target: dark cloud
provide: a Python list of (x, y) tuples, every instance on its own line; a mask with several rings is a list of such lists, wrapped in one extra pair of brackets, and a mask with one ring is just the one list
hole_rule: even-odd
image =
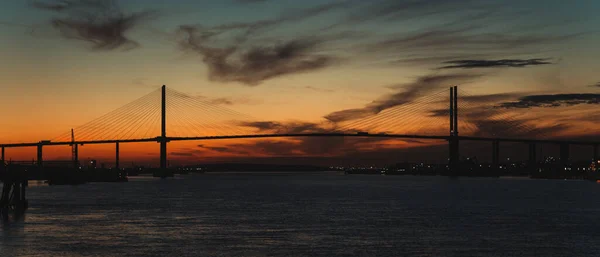
[(517, 119), (488, 119), (484, 117), (474, 117), (468, 120), (476, 125), (477, 131), (472, 135), (479, 136), (513, 138), (529, 139), (536, 138), (538, 139), (551, 137), (554, 138), (559, 134), (566, 131), (571, 127), (567, 124), (556, 124), (548, 126), (540, 126), (530, 125), (531, 120)]
[(234, 103), (232, 99), (228, 98), (214, 98), (216, 99), (211, 99), (209, 102), (213, 104), (222, 105), (233, 105)]
[(232, 30), (245, 30), (246, 36), (250, 34), (256, 33), (264, 29), (271, 28), (286, 23), (301, 21), (310, 18), (329, 12), (339, 9), (349, 7), (353, 1), (345, 0), (317, 5), (303, 9), (294, 9), (281, 14), (275, 18), (270, 19), (266, 19), (248, 22), (242, 22), (225, 24), (209, 28), (212, 33), (219, 34)]
[[(262, 149), (263, 152), (270, 153), (279, 153), (296, 154), (300, 153), (310, 155), (331, 155), (350, 150), (355, 149), (364, 144), (371, 145), (391, 140), (386, 138), (355, 138), (333, 137), (302, 137), (295, 138), (291, 141), (283, 141), (285, 142), (265, 140), (258, 144), (252, 144), (247, 150), (251, 152), (255, 148)], [(241, 123), (240, 125), (256, 129), (258, 133), (289, 134), (316, 133), (321, 133), (342, 132), (331, 128), (327, 128), (321, 124), (305, 122), (283, 122), (265, 121), (263, 122), (251, 122)], [(283, 147), (288, 147), (287, 151), (282, 150)], [(401, 140), (409, 143), (408, 140)]]
[(502, 108), (521, 108), (544, 107), (556, 107), (577, 105), (586, 104), (600, 104), (600, 94), (553, 94), (549, 95), (531, 95), (522, 97), (517, 101), (500, 103), (497, 107)]
[(33, 7), (64, 14), (64, 17), (56, 18), (52, 19), (51, 25), (59, 31), (64, 38), (88, 42), (95, 50), (131, 49), (139, 46), (139, 43), (127, 37), (126, 33), (143, 21), (152, 17), (154, 13), (149, 11), (132, 13), (128, 14), (122, 11), (115, 1), (111, 0), (54, 0), (56, 1), (34, 2)]
[(312, 90), (318, 92), (326, 93), (330, 93), (335, 92), (335, 90), (319, 88), (311, 86), (305, 86), (306, 89)]
[(429, 116), (432, 117), (449, 117), (449, 108), (445, 109), (440, 109), (430, 110), (429, 112)]
[(455, 69), (459, 68), (463, 69), (486, 68), (511, 67), (521, 68), (529, 66), (534, 66), (554, 64), (546, 58), (543, 59), (539, 58), (535, 59), (512, 59), (490, 60), (457, 60), (442, 62), (447, 66), (443, 66), (438, 69)]
[(400, 34), (370, 45), (371, 51), (395, 51), (399, 53), (408, 52), (415, 54), (415, 52), (422, 52), (426, 57), (427, 51), (439, 51), (435, 54), (442, 55), (460, 49), (468, 49), (473, 52), (503, 53), (518, 49), (563, 41), (577, 36), (580, 34), (558, 35), (519, 35), (503, 34), (485, 33), (480, 31), (478, 26), (472, 26), (447, 29), (441, 29), (433, 28), (407, 34)]
[[(176, 98), (185, 99), (192, 99), (197, 101), (204, 105), (226, 105), (247, 104), (254, 104), (260, 101), (244, 96), (240, 97), (212, 97), (201, 95), (192, 95), (176, 91), (168, 91), (168, 94)], [(142, 86), (148, 85), (142, 80), (134, 80), (134, 84)], [(160, 86), (151, 86), (155, 89)]]
[(230, 23), (209, 27), (198, 25), (184, 25), (179, 27), (178, 34), (183, 37), (178, 40), (181, 48), (201, 55), (203, 62), (208, 66), (209, 78), (214, 81), (233, 82), (239, 82), (251, 86), (255, 86), (266, 80), (287, 75), (319, 70), (332, 65), (337, 58), (324, 52), (324, 44), (349, 37), (357, 37), (356, 33), (346, 32), (338, 32), (327, 35), (312, 33), (308, 36), (295, 35), (291, 37), (285, 37), (277, 36), (276, 39), (265, 37), (265, 33), (286, 24), (298, 22), (340, 9), (349, 7), (351, 1), (336, 1), (329, 3), (321, 4), (309, 8), (289, 10), (274, 18), (247, 22)]
[(195, 156), (196, 155), (192, 152), (170, 152), (170, 155), (176, 156), (189, 157)]
[(222, 153), (229, 153), (246, 155), (250, 153), (249, 152), (245, 150), (241, 149), (235, 145), (230, 145), (226, 147), (220, 146), (219, 147), (213, 146), (198, 145), (199, 148), (204, 149), (211, 151)]
[(479, 77), (479, 75), (471, 74), (445, 74), (443, 75), (428, 75), (417, 78), (414, 82), (407, 84), (393, 86), (393, 88), (402, 88), (403, 91), (385, 96), (378, 100), (373, 101), (364, 107), (355, 109), (349, 109), (335, 112), (325, 116), (326, 119), (333, 122), (341, 122), (350, 120), (363, 118), (380, 113), (381, 111), (398, 106), (407, 104), (412, 102), (418, 98), (437, 89), (453, 85), (457, 83), (463, 83)]
[[(393, 64), (425, 64), (432, 65), (448, 61), (462, 61), (459, 63), (448, 63), (447, 68), (521, 67), (546, 64), (547, 59), (521, 60), (521, 58), (508, 59), (507, 56), (529, 56), (546, 51), (551, 51), (556, 44), (584, 35), (585, 33), (573, 30), (569, 33), (545, 33), (552, 26), (564, 25), (554, 21), (547, 22), (542, 25), (523, 25), (533, 21), (519, 21), (523, 24), (512, 24), (512, 20), (519, 18), (527, 17), (533, 10), (514, 10), (510, 6), (493, 1), (479, 1), (463, 0), (453, 1), (431, 0), (417, 0), (413, 1), (390, 1), (386, 4), (373, 7), (381, 11), (364, 11), (364, 15), (374, 14), (371, 19), (380, 19), (384, 17), (396, 17), (388, 20), (397, 22), (409, 19), (424, 19), (430, 16), (450, 14), (454, 18), (443, 19), (448, 22), (434, 23), (430, 26), (406, 32), (394, 33), (386, 36), (376, 42), (366, 42), (363, 49), (370, 54), (380, 54), (379, 59), (386, 58)], [(499, 30), (495, 28), (500, 21), (508, 25), (508, 29)]]
[[(459, 97), (459, 134), (466, 136), (501, 137), (527, 139), (536, 138), (540, 139), (545, 138), (555, 138), (570, 129), (569, 122), (558, 121), (554, 124), (550, 125), (542, 125), (538, 122), (534, 122), (531, 118), (524, 117), (525, 113), (512, 110), (508, 108), (498, 108), (499, 102), (504, 101), (522, 96), (522, 94), (516, 93), (506, 93), (504, 94), (476, 95), (467, 95)], [(429, 110), (428, 115), (431, 117), (449, 117), (449, 110), (445, 108)]]
[(592, 85), (589, 86), (592, 87), (600, 87), (600, 82), (597, 83)]
[(464, 102), (466, 102), (472, 104), (487, 104), (494, 103), (500, 101), (509, 99), (513, 99), (523, 95), (520, 93), (500, 93), (496, 94), (478, 95), (460, 95), (460, 91), (459, 94), (459, 101)]
[(183, 48), (192, 51), (201, 55), (204, 63), (208, 66), (209, 75), (209, 79), (216, 81), (233, 82), (239, 82), (253, 86), (257, 85), (263, 81), (273, 78), (286, 75), (317, 70), (324, 68), (331, 65), (333, 57), (327, 55), (314, 53), (321, 42), (320, 40), (307, 38), (276, 43), (271, 45), (253, 46), (248, 49), (242, 49), (241, 46), (234, 46), (226, 48), (211, 47), (207, 45), (208, 36), (194, 27), (181, 27), (180, 31), (187, 34), (185, 39), (179, 43)]
[(332, 130), (323, 127), (316, 123), (304, 122), (286, 122), (264, 121), (260, 121), (258, 122), (240, 122), (239, 125), (241, 126), (254, 128), (257, 132), (262, 133), (290, 134), (303, 133), (320, 133), (331, 132)]

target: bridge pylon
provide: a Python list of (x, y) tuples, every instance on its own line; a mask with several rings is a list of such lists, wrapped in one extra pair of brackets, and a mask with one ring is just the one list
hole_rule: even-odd
[(450, 120), (450, 127), (449, 148), (449, 171), (450, 175), (458, 175), (460, 163), (459, 143), (458, 132), (459, 131), (458, 127), (458, 88), (458, 86), (450, 87), (450, 102), (449, 106)]
[(164, 84), (161, 89), (161, 134), (158, 138), (158, 142), (160, 143), (160, 170), (158, 174), (154, 175), (162, 178), (169, 177), (173, 175), (173, 173), (167, 170), (168, 166), (167, 153), (167, 143), (171, 140), (167, 137), (166, 128), (166, 87)]

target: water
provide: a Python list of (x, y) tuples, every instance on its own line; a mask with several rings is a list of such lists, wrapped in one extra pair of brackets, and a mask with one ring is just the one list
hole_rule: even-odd
[(91, 184), (79, 186), (31, 186), (28, 192), (30, 207), (23, 221), (4, 224), (0, 229), (0, 256), (305, 256), (600, 256), (600, 184), (584, 181), (509, 179), (451, 179), (443, 177), (418, 177), (318, 174), (222, 174), (218, 175), (189, 175), (172, 179), (134, 178), (128, 183)]

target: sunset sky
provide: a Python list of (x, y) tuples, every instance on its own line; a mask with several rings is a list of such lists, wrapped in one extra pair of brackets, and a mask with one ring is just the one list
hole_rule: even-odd
[[(598, 30), (600, 0), (505, 0), (371, 0), (326, 1), (322, 0), (190, 0), (152, 1), (50, 0), (46, 1), (7, 1), (0, 10), (0, 77), (1, 81), (0, 106), (3, 116), (0, 122), (0, 143), (29, 142), (55, 138), (156, 90), (162, 85), (216, 108), (224, 108), (248, 115), (243, 132), (311, 132), (320, 131), (417, 105), (420, 116), (435, 127), (396, 126), (382, 129), (400, 133), (425, 129), (447, 131), (447, 124), (434, 125), (447, 116), (432, 114), (444, 108), (448, 93), (443, 90), (457, 84), (464, 93), (464, 109), (465, 129), (474, 134), (510, 133), (522, 137), (546, 136), (589, 139), (598, 135), (600, 92), (600, 34)], [(327, 156), (336, 162), (357, 158), (363, 150), (370, 162), (394, 160), (401, 153), (412, 156), (428, 155), (426, 149), (437, 153), (447, 148), (444, 142), (375, 141), (352, 139), (313, 140), (309, 139), (253, 139), (169, 144), (170, 159), (181, 163), (210, 159), (219, 160), (256, 157), (303, 158)], [(125, 161), (156, 162), (158, 143), (122, 146)], [(84, 146), (81, 157), (102, 159), (110, 163), (114, 146)], [(500, 114), (513, 113), (514, 126), (526, 123), (529, 130), (521, 131), (492, 122)], [(6, 158), (32, 160), (36, 149), (9, 149)], [(67, 146), (46, 149), (47, 158), (70, 158)], [(439, 94), (430, 105), (419, 104), (418, 97)], [(191, 117), (201, 117), (180, 106)], [(398, 115), (398, 124), (409, 118)], [(213, 117), (227, 118), (215, 111)]]

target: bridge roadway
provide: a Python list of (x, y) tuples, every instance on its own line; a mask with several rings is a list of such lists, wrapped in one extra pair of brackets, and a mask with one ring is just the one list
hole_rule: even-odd
[[(469, 136), (437, 136), (417, 135), (395, 134), (385, 134), (381, 133), (377, 134), (363, 133), (286, 133), (282, 134), (265, 134), (243, 135), (217, 136), (181, 137), (166, 137), (166, 141), (192, 141), (230, 139), (268, 138), (297, 137), (354, 137), (377, 138), (390, 138), (413, 139), (446, 140), (453, 138), (462, 141), (489, 141), (504, 142), (527, 143), (543, 143), (558, 144), (581, 145), (588, 145), (592, 146), (600, 144), (600, 142), (584, 141), (562, 140), (528, 139), (500, 138)], [(161, 137), (154, 137), (152, 138), (113, 140), (69, 141), (63, 142), (42, 141), (33, 143), (22, 143), (0, 144), (0, 147), (5, 148), (28, 147), (35, 147), (40, 145), (47, 146), (62, 146), (77, 144), (77, 145), (96, 144), (130, 143), (151, 142), (159, 142), (164, 139)]]

